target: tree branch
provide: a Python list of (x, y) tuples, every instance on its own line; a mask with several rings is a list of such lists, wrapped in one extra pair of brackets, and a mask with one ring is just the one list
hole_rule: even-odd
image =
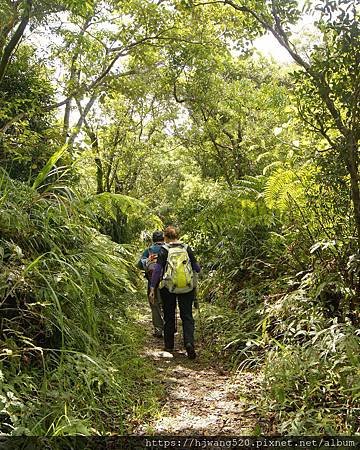
[(324, 74), (316, 72), (292, 47), (281, 24), (280, 18), (279, 18), (275, 9), (272, 9), (272, 14), (276, 25), (276, 29), (269, 23), (248, 7), (238, 5), (231, 0), (224, 0), (224, 4), (228, 4), (237, 10), (248, 13), (254, 17), (263, 27), (272, 33), (277, 40), (288, 52), (295, 62), (305, 69), (305, 70), (312, 79), (317, 88), (319, 94), (326, 105), (330, 113), (333, 118), (338, 129), (346, 137), (349, 131), (342, 121), (340, 113), (336, 107), (334, 102), (331, 98), (331, 90), (326, 81)]
[(9, 62), (11, 56), (14, 50), (21, 39), (27, 26), (29, 21), (32, 8), (32, 0), (26, 0), (26, 3), (24, 13), (19, 25), (15, 32), (8, 43), (5, 47), (1, 57), (0, 64), (0, 83), (4, 77), (7, 66)]
[(86, 117), (93, 105), (96, 100), (97, 96), (96, 93), (93, 93), (89, 100), (84, 109), (82, 109), (81, 102), (77, 99), (75, 99), (80, 112), (80, 116), (72, 134), (71, 135), (68, 140), (68, 147), (70, 152), (75, 140), (79, 133)]
[(222, 2), (226, 5), (231, 5), (234, 9), (238, 11), (247, 13), (254, 17), (264, 28), (270, 30), (271, 26), (271, 25), (262, 18), (254, 11), (246, 6), (238, 5), (231, 0), (225, 0)]
[(133, 48), (141, 44), (144, 44), (153, 40), (163, 41), (184, 42), (189, 44), (202, 45), (205, 43), (202, 41), (192, 41), (187, 39), (174, 37), (166, 37), (160, 36), (163, 34), (168, 31), (171, 31), (171, 29), (163, 30), (163, 31), (157, 35), (151, 36), (147, 36), (139, 40), (124, 47), (123, 47), (108, 48), (108, 53), (113, 53), (118, 51), (123, 52), (123, 51), (127, 51), (127, 52)]
[(315, 125), (315, 124), (305, 117), (305, 115), (300, 106), (299, 104), (298, 107), (298, 111), (300, 116), (304, 123), (308, 124), (314, 131), (319, 133), (323, 136), (333, 149), (337, 148), (335, 143), (330, 137), (327, 132), (328, 131), (325, 127), (323, 123), (319, 120), (319, 117), (316, 117), (317, 123), (318, 121), (318, 126)]
[[(84, 23), (82, 27), (77, 41), (77, 46), (71, 59), (71, 63), (69, 79), (70, 86), (74, 84), (75, 80), (79, 81), (80, 75), (80, 70), (77, 69), (76, 65), (80, 52), (80, 43), (86, 31), (90, 24), (91, 19), (89, 17)], [(69, 128), (72, 98), (69, 98), (65, 105), (65, 108), (63, 124), (63, 134), (62, 132), (64, 143), (66, 140)]]
[(174, 98), (177, 103), (182, 103), (186, 102), (186, 99), (185, 98), (181, 99), (178, 97), (176, 87), (176, 82), (175, 80), (173, 87), (173, 94)]
[[(65, 105), (69, 100), (70, 99), (80, 94), (82, 94), (91, 90), (95, 87), (97, 87), (100, 85), (100, 81), (103, 81), (103, 78), (107, 75), (111, 68), (111, 66), (109, 69), (105, 71), (93, 82), (89, 85), (88, 86), (84, 85), (80, 86), (75, 90), (70, 93), (68, 97), (67, 97), (63, 100), (55, 104), (53, 104), (45, 108), (44, 107), (44, 111), (50, 111), (58, 108)], [(131, 75), (137, 73), (135, 70), (131, 70), (117, 75), (117, 77), (121, 77)], [(112, 61), (112, 67), (115, 62), (116, 61)]]
[(194, 3), (191, 5), (195, 7), (200, 6), (208, 5), (219, 4), (223, 4), (227, 2), (223, 0), (219, 0), (219, 1), (206, 2), (200, 3)]

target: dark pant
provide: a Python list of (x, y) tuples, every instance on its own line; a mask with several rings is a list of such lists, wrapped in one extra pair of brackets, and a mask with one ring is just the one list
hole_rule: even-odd
[(177, 298), (180, 311), (180, 316), (182, 321), (184, 342), (185, 347), (188, 343), (194, 345), (194, 321), (192, 313), (192, 307), (194, 299), (194, 290), (185, 294), (178, 294), (170, 293), (167, 288), (163, 287), (160, 291), (163, 306), (164, 318), (164, 341), (166, 349), (174, 349), (175, 320), (176, 302)]

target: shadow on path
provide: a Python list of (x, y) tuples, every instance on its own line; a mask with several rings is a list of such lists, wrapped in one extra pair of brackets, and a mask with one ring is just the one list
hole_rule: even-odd
[[(176, 335), (175, 351), (173, 355), (163, 351), (163, 340), (152, 336), (150, 315), (144, 308), (144, 314), (140, 320), (142, 326), (148, 330), (147, 340), (142, 356), (152, 360), (157, 370), (159, 383), (162, 383), (165, 390), (165, 397), (161, 415), (136, 427), (133, 434), (178, 435), (230, 435), (235, 436), (253, 434), (253, 430), (257, 423), (254, 395), (258, 381), (252, 372), (242, 372), (235, 375), (227, 372), (207, 362), (201, 354), (201, 348), (197, 350), (199, 357), (193, 361), (188, 359), (182, 345), (182, 338), (180, 334)], [(181, 328), (180, 320), (177, 327)]]

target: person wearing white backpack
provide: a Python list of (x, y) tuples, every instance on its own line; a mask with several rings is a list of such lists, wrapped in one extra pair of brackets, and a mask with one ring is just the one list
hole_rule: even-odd
[(176, 325), (175, 320), (176, 302), (178, 302), (183, 329), (184, 345), (189, 359), (195, 359), (196, 355), (194, 341), (194, 321), (192, 311), (195, 295), (195, 291), (197, 275), (200, 271), (200, 267), (191, 248), (179, 240), (179, 234), (176, 228), (169, 226), (164, 230), (165, 244), (160, 251), (150, 281), (149, 302), (155, 302), (155, 288), (158, 284), (162, 276), (160, 284), (160, 293), (163, 305), (164, 319), (164, 337), (165, 351), (169, 352), (173, 352), (174, 348), (174, 337)]

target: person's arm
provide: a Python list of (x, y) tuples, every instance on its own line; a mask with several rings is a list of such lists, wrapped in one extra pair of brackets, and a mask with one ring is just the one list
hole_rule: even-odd
[(152, 272), (152, 276), (150, 282), (150, 289), (153, 289), (159, 284), (161, 276), (162, 270), (162, 266), (158, 263), (156, 263)]
[(155, 289), (159, 283), (162, 274), (166, 264), (167, 258), (167, 253), (168, 253), (166, 249), (162, 248), (158, 256), (157, 262), (155, 265), (150, 282), (149, 296), (148, 296), (150, 303), (154, 303), (155, 299)]
[(159, 253), (157, 260), (157, 262), (154, 267), (154, 268), (150, 282), (150, 289), (154, 288), (158, 285), (164, 268), (165, 268), (167, 257), (167, 251), (163, 248), (162, 248)]
[(140, 269), (145, 269), (146, 261), (148, 259), (149, 255), (149, 250), (147, 249), (145, 249), (142, 255), (137, 264), (137, 267)]
[(192, 250), (191, 247), (188, 246), (187, 249), (190, 261), (193, 271), (196, 271), (194, 272), (199, 273), (201, 269), (199, 264), (198, 263)]

